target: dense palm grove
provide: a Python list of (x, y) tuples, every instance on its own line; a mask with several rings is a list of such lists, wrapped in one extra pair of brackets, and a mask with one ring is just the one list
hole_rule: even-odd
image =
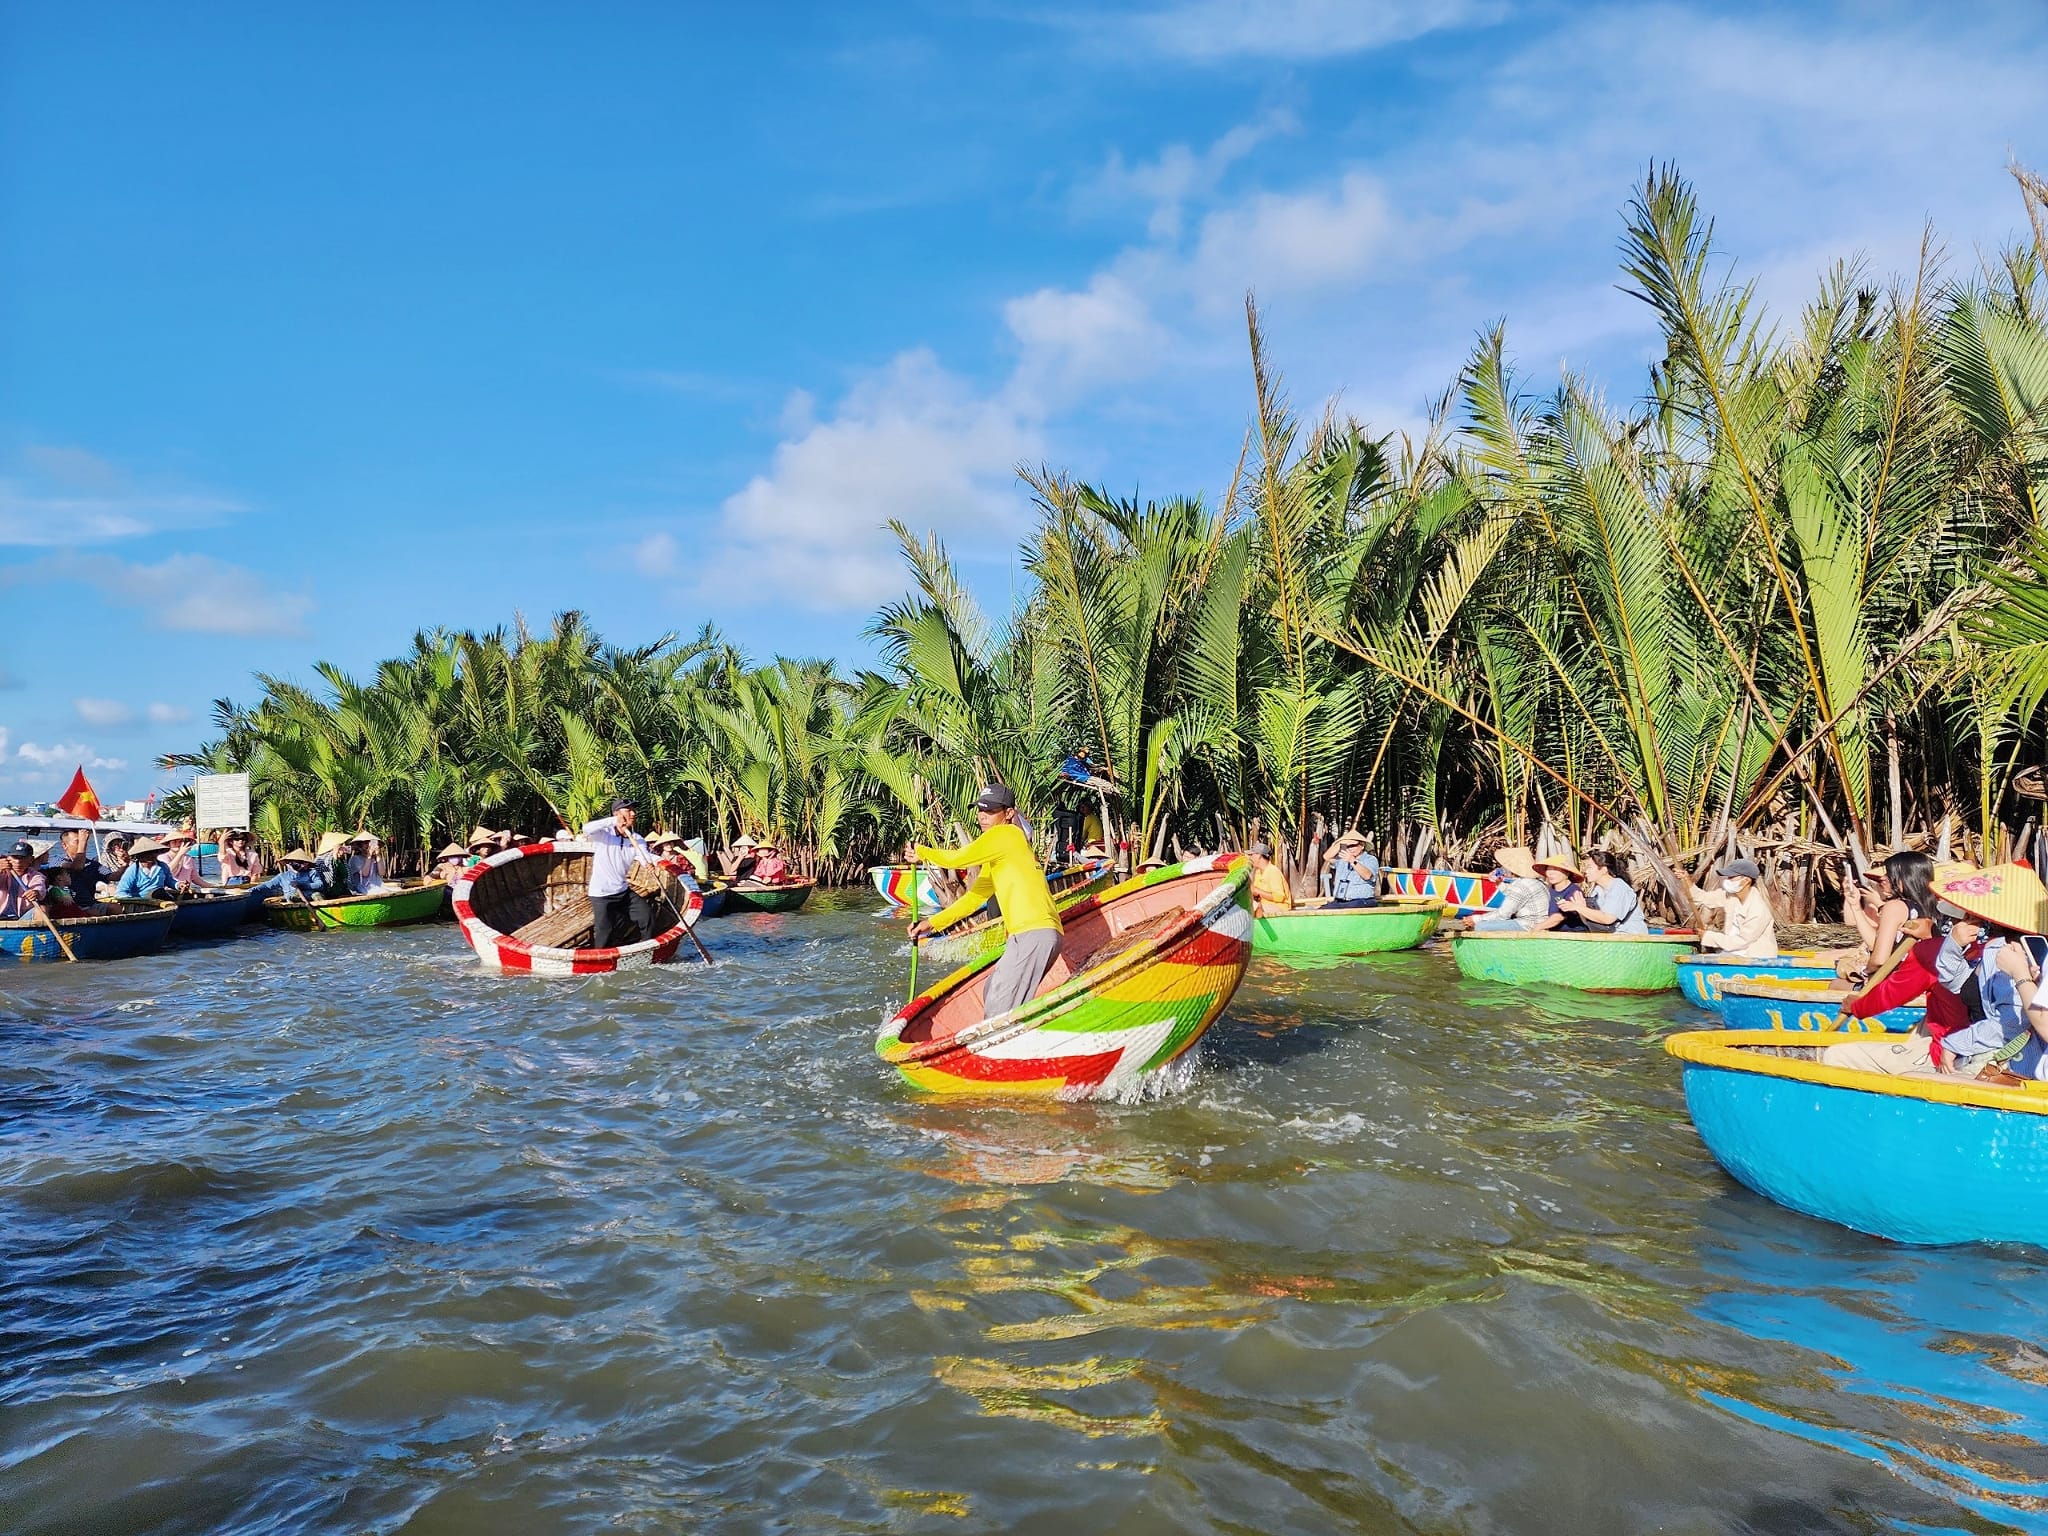
[(1048, 815), (1063, 753), (1084, 744), (1125, 786), (1115, 815), (1141, 855), (1269, 837), (1305, 882), (1320, 838), (1355, 821), (1398, 862), (1467, 863), (1500, 840), (1627, 844), (1675, 907), (1700, 860), (1734, 846), (1766, 858), (1790, 913), (1810, 914), (1839, 863), (1908, 840), (1996, 858), (2032, 828), (2041, 793), (2041, 732), (2029, 722), (2048, 685), (2048, 187), (2016, 171), (2035, 237), (1970, 272), (1946, 265), (1929, 240), (1918, 270), (1888, 284), (1837, 266), (1797, 319), (1772, 327), (1748, 289), (1729, 280), (1689, 186), (1660, 171), (1632, 202), (1623, 239), (1625, 285), (1655, 312), (1666, 344), (1639, 403), (1618, 412), (1590, 381), (1570, 375), (1539, 393), (1515, 373), (1503, 331), (1484, 336), (1421, 441), (1381, 436), (1335, 413), (1306, 423), (1290, 409), (1248, 310), (1254, 408), (1238, 471), (1224, 500), (1119, 501), (1054, 473), (1026, 474), (1040, 517), (1020, 556), (1032, 581), (1016, 613), (991, 617), (968, 595), (939, 543), (898, 525), (910, 592), (873, 619), (883, 668), (847, 675), (818, 660), (754, 665), (713, 634), (622, 649), (566, 614), (546, 632), (426, 633), (363, 682), (323, 665), (317, 690), (265, 676), (259, 705), (218, 705), (219, 739), (166, 765), (254, 773), (265, 838), (286, 845), (321, 827), (365, 824), (417, 852), (484, 821), (536, 830), (593, 815), (613, 792), (636, 793), (657, 821), (720, 838), (773, 835), (803, 871), (843, 878), (917, 836), (949, 837), (984, 779), (1010, 783), (1028, 816)]

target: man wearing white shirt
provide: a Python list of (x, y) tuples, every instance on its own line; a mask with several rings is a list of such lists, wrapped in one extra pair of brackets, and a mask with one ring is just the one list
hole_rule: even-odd
[(645, 841), (633, 832), (637, 809), (630, 800), (622, 797), (615, 802), (610, 816), (591, 821), (582, 828), (582, 836), (595, 846), (587, 892), (593, 916), (593, 947), (611, 948), (614, 934), (622, 930), (629, 916), (642, 941), (656, 936), (652, 902), (631, 890), (627, 878), (634, 863), (658, 863)]

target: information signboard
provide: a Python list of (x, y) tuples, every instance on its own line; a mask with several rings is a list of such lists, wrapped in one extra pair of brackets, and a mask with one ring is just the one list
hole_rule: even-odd
[(195, 827), (207, 830), (249, 829), (251, 825), (250, 780), (247, 773), (197, 776), (192, 781)]

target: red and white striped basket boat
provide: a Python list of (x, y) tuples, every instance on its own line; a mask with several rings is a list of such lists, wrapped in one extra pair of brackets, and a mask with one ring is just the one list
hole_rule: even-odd
[(563, 976), (630, 970), (672, 962), (702, 910), (702, 894), (687, 890), (680, 915), (656, 898), (657, 914), (681, 919), (658, 936), (628, 945), (609, 947), (563, 947), (561, 940), (589, 930), (587, 886), (594, 845), (579, 840), (542, 842), (511, 848), (472, 865), (452, 886), (453, 915), (483, 964), (505, 972)]

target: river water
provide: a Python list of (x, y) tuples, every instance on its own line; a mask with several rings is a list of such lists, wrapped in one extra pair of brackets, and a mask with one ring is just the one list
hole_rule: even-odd
[[(2048, 1269), (2031, 1249), (1902, 1250), (1792, 1215), (1724, 1179), (1693, 1135), (1661, 1033), (1699, 1018), (1683, 1003), (1517, 992), (1464, 981), (1441, 952), (1298, 969), (1258, 960), (1180, 1095), (1140, 1106), (974, 1105), (917, 1098), (872, 1056), (872, 1033), (905, 979), (906, 951), (868, 893), (821, 898), (801, 915), (718, 920), (703, 931), (724, 964), (556, 984), (481, 973), (451, 927), (319, 936), (268, 934), (140, 962), (0, 971), (0, 1530), (27, 1532), (567, 1531), (1496, 1532), (2029, 1529), (2048, 1523)], [(1849, 1176), (1884, 1177), (1883, 1152), (1816, 1146)]]

